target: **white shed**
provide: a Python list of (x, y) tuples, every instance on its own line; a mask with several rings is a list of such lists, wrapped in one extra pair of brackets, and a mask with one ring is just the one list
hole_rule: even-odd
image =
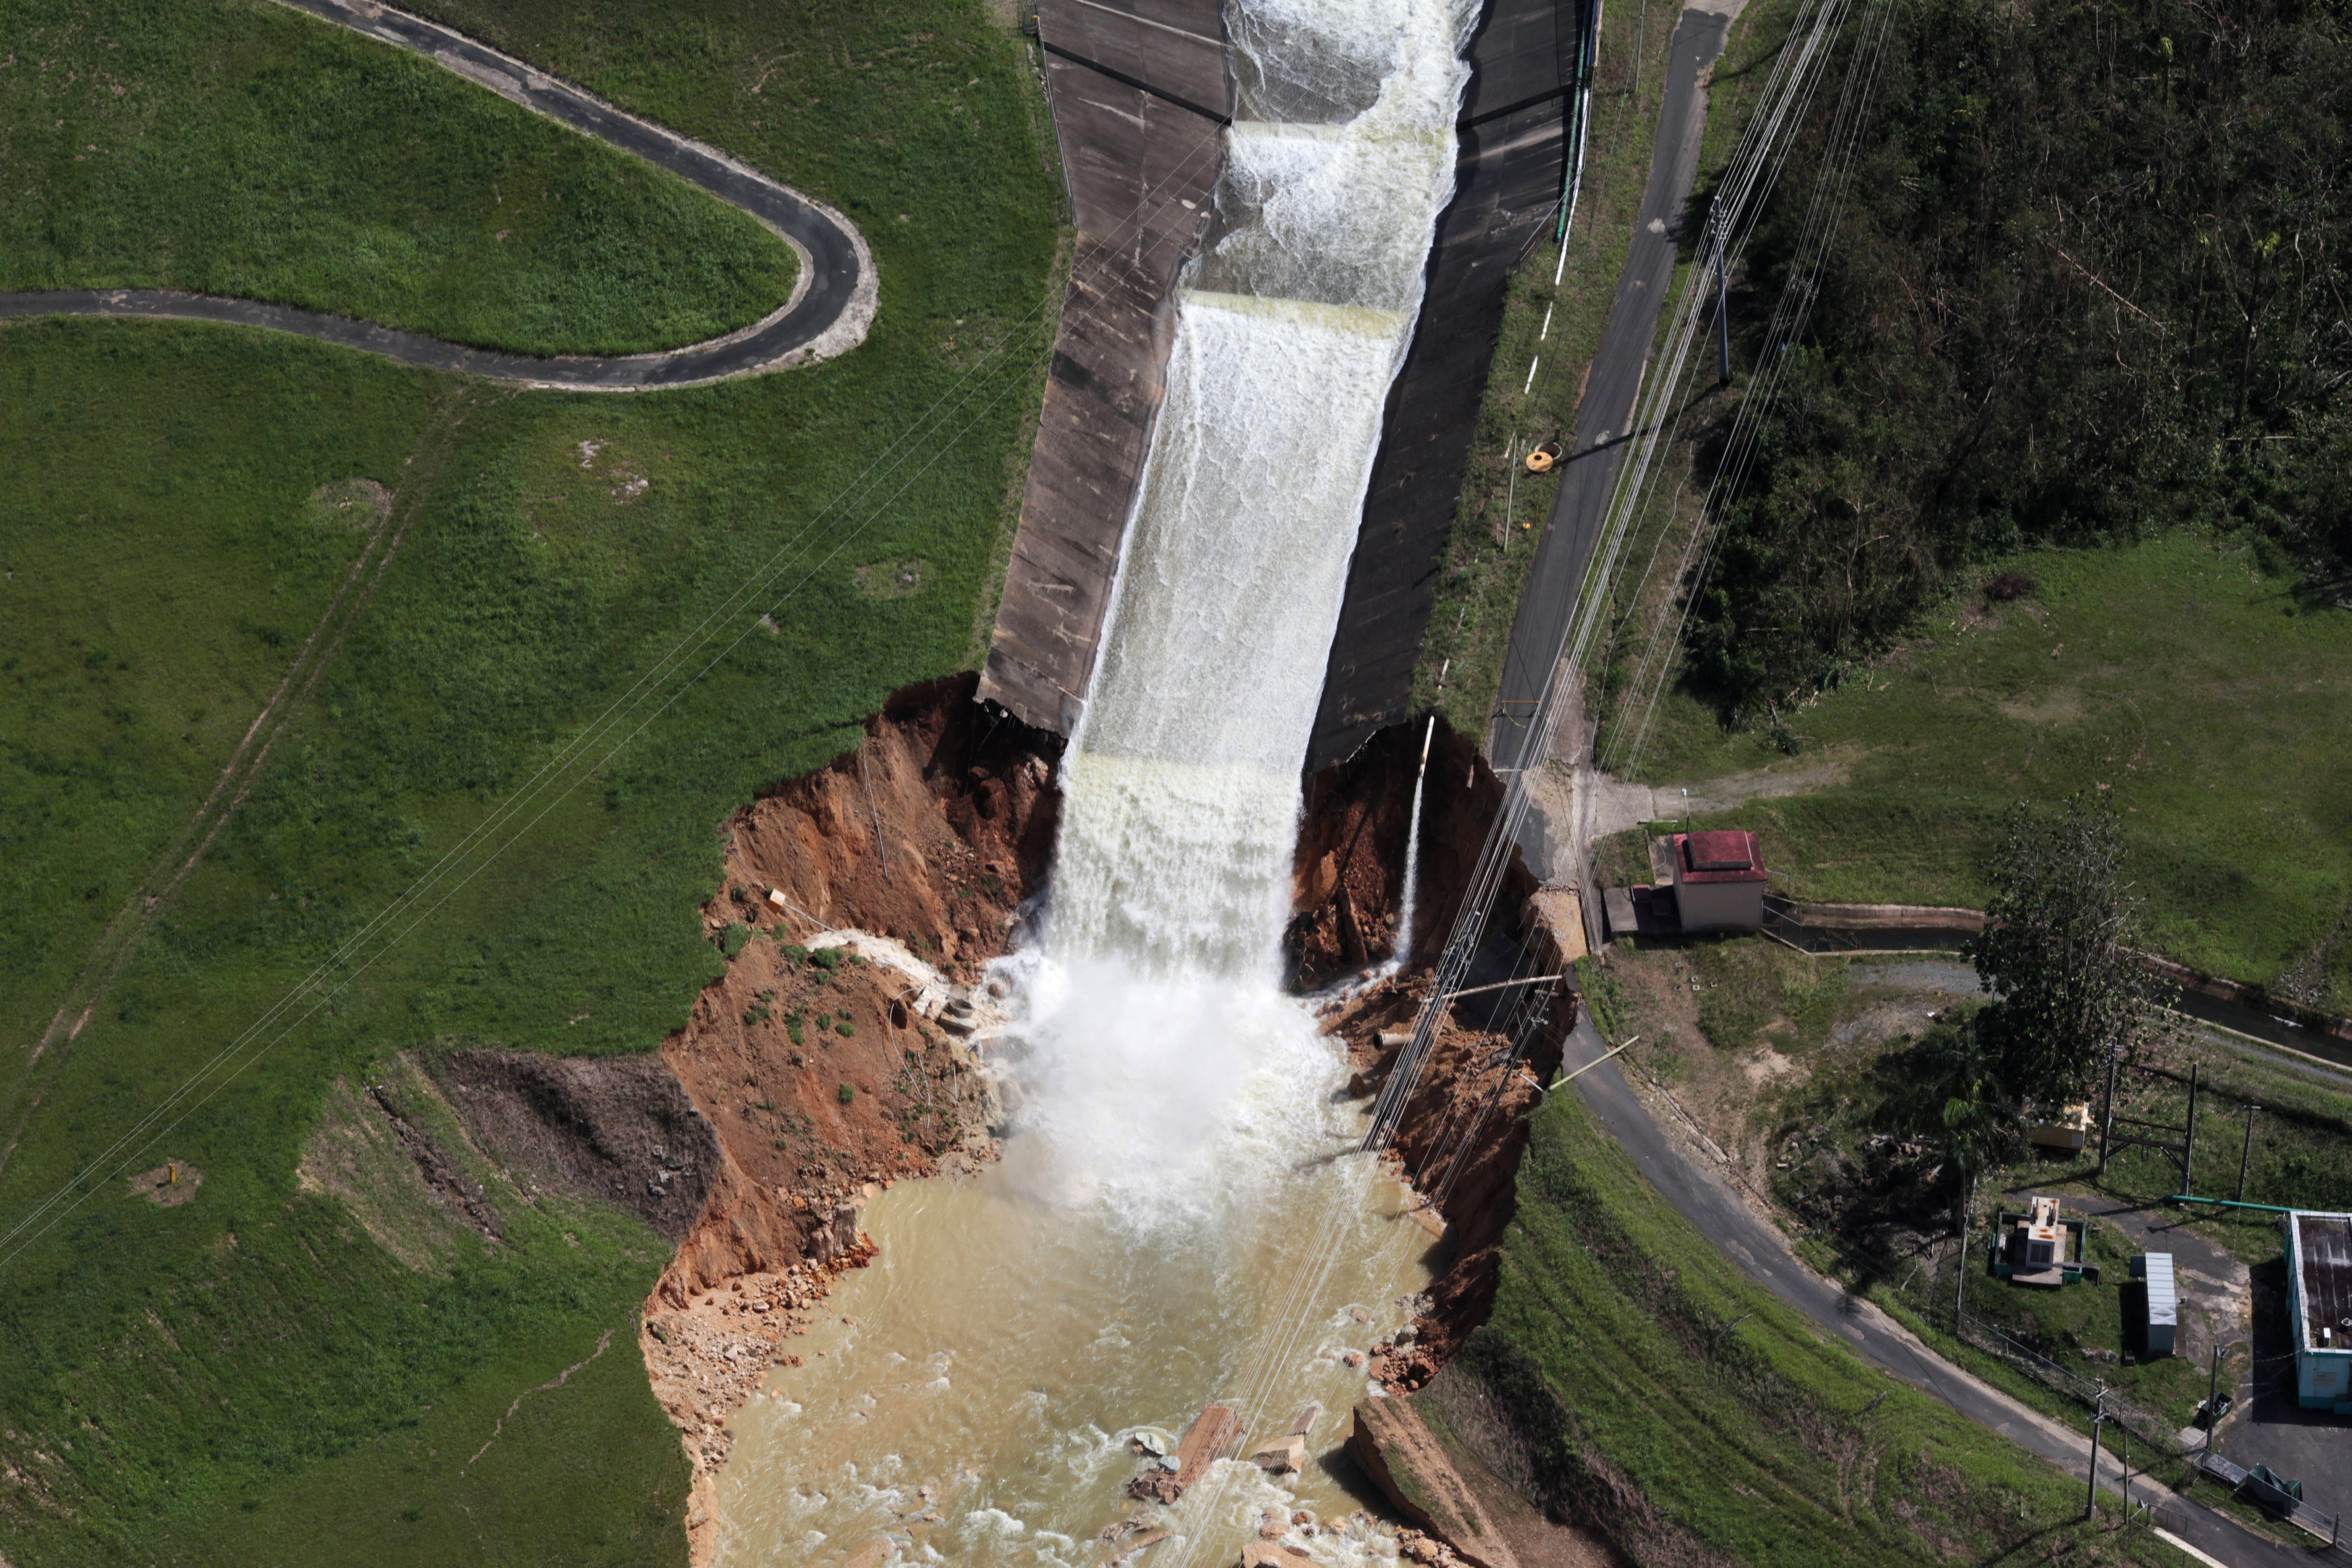
[(2132, 1279), (2144, 1283), (2146, 1301), (2146, 1354), (2150, 1356), (2168, 1355), (2174, 1353), (2179, 1313), (2173, 1254), (2151, 1253), (2134, 1257), (2129, 1264)]

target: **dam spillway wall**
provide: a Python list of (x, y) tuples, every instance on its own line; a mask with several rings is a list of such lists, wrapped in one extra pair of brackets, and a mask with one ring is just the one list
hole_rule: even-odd
[[(1040, 0), (1036, 10), (1049, 98), (1076, 232), (1073, 265), (1005, 584), (978, 694), (1032, 725), (1066, 735), (1076, 727), (1093, 674), (1122, 543), (1164, 389), (1178, 276), (1207, 234), (1234, 94), (1220, 0)], [(1381, 727), (1403, 719), (1499, 326), (1509, 271), (1554, 220), (1567, 170), (1575, 55), (1591, 0), (1487, 0), (1465, 51), (1474, 73), (1458, 118), (1456, 193), (1439, 220), (1418, 328), (1391, 395), (1307, 758), (1310, 770), (1344, 759)]]
[(1210, 216), (1234, 100), (1220, 0), (1040, 0), (1035, 8), (1047, 91), (1076, 230), (1070, 274), (993, 637), (978, 693), (1031, 725), (1069, 735), (1091, 678), (1126, 525), (1164, 390), (1177, 273), (1198, 246)]
[(1577, 51), (1590, 0), (1488, 0), (1466, 53), (1474, 74), (1460, 111), (1455, 195), (1439, 221), (1418, 330), (1391, 393), (1341, 615), (1331, 649), (1307, 767), (1318, 770), (1346, 758), (1380, 729), (1408, 716), (1412, 674), (1423, 643), (1495, 349), (1510, 271), (1554, 224), (1566, 177)]

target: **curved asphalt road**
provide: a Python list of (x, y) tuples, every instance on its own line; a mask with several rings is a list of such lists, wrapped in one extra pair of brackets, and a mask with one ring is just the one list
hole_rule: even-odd
[(1586, 566), (1615, 486), (1659, 313), (1672, 284), (1685, 205), (1689, 198), (1705, 128), (1706, 101), (1699, 82), (1724, 48), (1733, 17), (1723, 10), (1684, 9), (1673, 37), (1650, 173), (1620, 281), (1578, 408), (1574, 437), (1510, 633), (1488, 751), (1497, 771), (1541, 766), (1546, 737), (1530, 734), (1528, 726), (1563, 650)]
[[(2079, 1479), (2089, 1457), (2088, 1423), (2071, 1430), (2010, 1398), (1941, 1358), (1874, 1307), (1849, 1294), (1797, 1260), (1780, 1235), (1727, 1189), (1696, 1168), (1664, 1135), (1612, 1061), (1584, 1073), (1575, 1082), (1587, 1107), (1663, 1196), (1748, 1276), (1859, 1355)], [(2279, 1545), (2164, 1488), (2135, 1478), (2133, 1500), (2151, 1506), (2157, 1525), (2231, 1568), (2294, 1568), (2327, 1550), (2302, 1551)], [(1563, 1069), (1570, 1071), (1598, 1060), (1608, 1049), (1588, 1016), (1580, 1017), (1564, 1056)], [(2120, 1494), (2120, 1465), (2111, 1450), (2102, 1458), (2102, 1488)]]
[(153, 289), (0, 293), (0, 317), (72, 315), (193, 319), (286, 331), (432, 369), (544, 388), (618, 392), (686, 386), (802, 365), (839, 355), (864, 340), (878, 298), (875, 265), (861, 235), (845, 216), (713, 149), (641, 120), (440, 25), (362, 0), (280, 0), (289, 6), (425, 57), (525, 107), (677, 175), (756, 218), (792, 246), (800, 263), (793, 296), (782, 308), (748, 329), (676, 350), (625, 356), (541, 358), (481, 350), (298, 308)]
[[(1589, 554), (1611, 497), (1660, 308), (1671, 282), (1683, 210), (1693, 182), (1706, 107), (1700, 79), (1725, 47), (1730, 16), (1696, 7), (1685, 10), (1675, 36), (1650, 173), (1633, 242), (1580, 407), (1574, 441), (1511, 633), (1488, 751), (1497, 769), (1541, 766), (1545, 738), (1530, 733), (1526, 723), (1562, 650)], [(2085, 1473), (2090, 1437), (2033, 1412), (1944, 1360), (1877, 1310), (1806, 1268), (1788, 1249), (1782, 1238), (1727, 1188), (1696, 1167), (1663, 1133), (1612, 1061), (1576, 1080), (1582, 1100), (1651, 1183), (1747, 1275), (1861, 1356), (2079, 1479)], [(2228, 1568), (2289, 1568), (2314, 1555), (2273, 1543), (2187, 1499), (2139, 1479), (2132, 1487), (2133, 1500), (2152, 1507), (2158, 1526)], [(1552, 865), (1544, 826), (1532, 811), (1521, 844), (1531, 866), (1581, 885), (1580, 867)], [(1608, 1049), (1587, 1016), (1579, 1021), (1562, 1065), (1570, 1071), (1597, 1061)], [(2120, 1468), (2112, 1453), (2102, 1460), (2102, 1486), (2112, 1494), (2121, 1490)]]

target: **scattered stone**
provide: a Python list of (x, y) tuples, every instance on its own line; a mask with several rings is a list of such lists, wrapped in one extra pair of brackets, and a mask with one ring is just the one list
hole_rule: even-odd
[(1173, 1504), (1200, 1477), (1210, 1465), (1231, 1450), (1241, 1436), (1241, 1416), (1231, 1406), (1212, 1403), (1196, 1418), (1179, 1443), (1176, 1455), (1155, 1460), (1150, 1468), (1129, 1482), (1128, 1491), (1135, 1499)]
[(1273, 1474), (1293, 1474), (1305, 1470), (1307, 1458), (1306, 1439), (1294, 1432), (1251, 1454), (1251, 1462)]

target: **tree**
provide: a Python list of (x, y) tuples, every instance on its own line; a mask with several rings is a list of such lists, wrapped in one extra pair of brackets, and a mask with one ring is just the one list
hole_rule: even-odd
[(1985, 989), (1999, 999), (1979, 1016), (1978, 1026), (1995, 1076), (2011, 1095), (2024, 1101), (2063, 1104), (2085, 1099), (2110, 1048), (2135, 1049), (2145, 1029), (2156, 986), (2126, 946), (2138, 904), (2123, 874), (2126, 852), (2113, 805), (2095, 797), (2076, 795), (2053, 816), (2021, 804), (2009, 816), (2004, 842), (1988, 867), (1993, 889), (1985, 930), (1967, 946)]
[(1978, 1018), (1941, 1023), (1903, 1055), (1901, 1072), (1907, 1087), (1901, 1108), (1907, 1131), (1933, 1140), (1944, 1149), (1944, 1171), (1954, 1180), (1954, 1226), (1961, 1231), (1969, 1194), (1979, 1175), (2005, 1156), (2015, 1139), (2019, 1121), (2014, 1100), (1999, 1078), (1980, 1035)]

